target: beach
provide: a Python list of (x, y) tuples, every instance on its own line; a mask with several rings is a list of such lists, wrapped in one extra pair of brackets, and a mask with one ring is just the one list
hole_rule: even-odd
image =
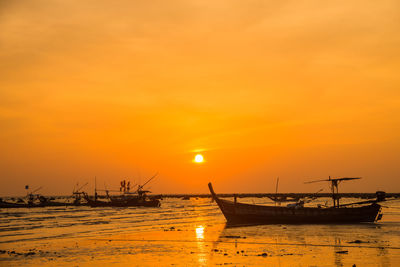
[[(164, 199), (160, 208), (101, 208), (79, 207), (23, 209), (1, 209), (0, 226), (0, 266), (7, 266), (187, 266), (354, 266), (400, 266), (400, 222), (399, 201), (385, 204), (383, 220), (377, 223), (346, 225), (264, 225), (240, 227), (228, 227), (223, 216), (214, 202), (207, 198), (199, 199), (193, 198), (189, 200), (175, 199)], [(271, 204), (269, 200), (246, 198), (240, 201), (252, 203)]]

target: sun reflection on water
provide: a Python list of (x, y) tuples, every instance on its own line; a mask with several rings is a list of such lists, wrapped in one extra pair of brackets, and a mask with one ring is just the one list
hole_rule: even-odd
[(197, 226), (195, 230), (196, 232), (196, 238), (199, 239), (204, 239), (204, 226), (200, 225), (201, 226)]
[(204, 229), (205, 229), (203, 225), (197, 225), (195, 229), (196, 236), (198, 249), (199, 251), (198, 256), (198, 260), (199, 266), (203, 266), (207, 265), (207, 256), (206, 258), (207, 253), (206, 249), (204, 245)]

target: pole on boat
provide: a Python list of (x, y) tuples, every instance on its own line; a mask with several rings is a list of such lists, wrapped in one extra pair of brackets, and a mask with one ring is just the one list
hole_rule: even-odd
[(141, 191), (145, 185), (146, 185), (153, 179), (158, 175), (158, 172), (156, 173), (146, 182), (142, 185), (138, 185), (138, 189), (135, 191), (137, 192)]
[(88, 182), (87, 182), (76, 191), (78, 192), (82, 190), (80, 189), (83, 189), (87, 184), (88, 186)]
[[(359, 179), (361, 179), (361, 177), (347, 177), (335, 178), (331, 178), (331, 176), (328, 176), (330, 177), (326, 180), (319, 180), (307, 182), (305, 182), (306, 184), (311, 183), (326, 181), (330, 182), (331, 192), (332, 190), (333, 207), (340, 207), (338, 192), (338, 186), (340, 182), (345, 181)], [(336, 187), (336, 191), (335, 193), (335, 189)]]
[(279, 183), (279, 177), (277, 177), (276, 187), (275, 196), (275, 207), (277, 203), (276, 199), (277, 200), (278, 185)]
[(336, 199), (335, 194), (334, 183), (331, 179), (331, 176), (329, 176), (328, 181), (332, 182), (331, 183), (330, 185), (332, 193), (333, 206), (335, 209), (336, 205)]
[(147, 184), (158, 175), (158, 172), (152, 176), (146, 183), (145, 183), (140, 187), (143, 187)]
[(94, 196), (96, 202), (97, 199), (97, 178), (95, 175), (95, 193)]

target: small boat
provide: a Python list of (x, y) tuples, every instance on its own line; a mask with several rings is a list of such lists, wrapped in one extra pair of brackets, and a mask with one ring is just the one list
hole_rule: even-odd
[(109, 193), (110, 190), (105, 190), (106, 194), (107, 201), (98, 200), (97, 192), (95, 188), (95, 194), (94, 199), (90, 198), (86, 193), (83, 194), (84, 198), (87, 202), (90, 207), (160, 207), (161, 203), (158, 197), (151, 197), (146, 194), (151, 192), (147, 190), (143, 190), (143, 187), (151, 181), (151, 180), (157, 176), (156, 174), (148, 180), (144, 185), (138, 185), (136, 192), (130, 192), (130, 182), (121, 181), (121, 186), (119, 192), (123, 192), (122, 195), (116, 196), (110, 196)]
[[(54, 201), (54, 197), (46, 197), (42, 195), (38, 194), (34, 194), (42, 188), (40, 186), (39, 188), (31, 192), (27, 193), (26, 197), (22, 198), (19, 198), (17, 202), (12, 202), (4, 201), (4, 200), (0, 198), (0, 208), (31, 208), (52, 207), (58, 207), (75, 206), (78, 204), (74, 203), (66, 203)], [(24, 188), (29, 189), (29, 185)]]
[(277, 203), (294, 202), (296, 202), (300, 200), (300, 198), (291, 197), (281, 196), (278, 196), (274, 197), (268, 197), (268, 198)]
[(22, 208), (27, 207), (27, 205), (23, 203), (8, 202), (3, 200), (3, 199), (0, 198), (0, 208)]
[(150, 198), (140, 192), (135, 195), (124, 195), (117, 197), (108, 196), (108, 201), (98, 200), (97, 198), (91, 199), (86, 193), (85, 198), (87, 202), (90, 207), (158, 207), (161, 205), (159, 199), (154, 198)]
[[(236, 198), (232, 201), (219, 198), (214, 191), (211, 182), (208, 186), (211, 193), (212, 197), (216, 202), (226, 219), (228, 224), (233, 225), (276, 224), (348, 224), (370, 222), (376, 222), (382, 218), (381, 207), (378, 202), (385, 200), (385, 192), (377, 191), (377, 199), (368, 201), (339, 205), (337, 194), (333, 194), (334, 206), (332, 207), (304, 207), (304, 201), (300, 201), (294, 204), (288, 205), (287, 207), (258, 205), (252, 204), (238, 203)], [(335, 178), (337, 179), (330, 179), (333, 188), (341, 181), (348, 179)]]
[[(295, 197), (279, 196), (276, 196), (272, 197), (267, 197), (276, 203), (278, 203), (280, 205), (281, 203), (290, 202), (296, 202), (300, 200), (300, 198)], [(275, 194), (279, 193), (278, 192), (279, 177), (277, 178)]]
[(26, 203), (17, 203), (4, 201), (0, 201), (0, 208), (31, 208), (50, 207), (59, 207), (76, 206), (75, 204), (71, 203), (65, 203), (52, 201), (40, 195), (39, 202), (35, 202), (29, 201)]

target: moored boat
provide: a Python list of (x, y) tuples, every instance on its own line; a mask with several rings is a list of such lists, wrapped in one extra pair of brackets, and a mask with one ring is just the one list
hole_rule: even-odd
[(377, 203), (384, 200), (384, 192), (377, 192), (377, 199), (375, 200), (361, 202), (342, 205), (336, 205), (332, 207), (306, 207), (300, 202), (296, 205), (288, 205), (287, 207), (275, 206), (269, 206), (240, 203), (235, 200), (233, 201), (219, 198), (214, 191), (211, 182), (208, 186), (211, 193), (212, 197), (216, 202), (229, 224), (346, 224), (370, 222), (374, 222), (380, 220), (382, 216), (381, 212), (381, 206)]
[(122, 192), (122, 194), (118, 196), (113, 196), (109, 195), (110, 190), (105, 190), (106, 194), (106, 201), (98, 200), (96, 188), (95, 191), (95, 195), (93, 199), (89, 197), (87, 193), (83, 193), (84, 198), (87, 202), (89, 206), (94, 207), (160, 207), (161, 203), (158, 197), (151, 197), (146, 194), (151, 192), (147, 190), (143, 190), (144, 186), (157, 176), (157, 173), (146, 182), (142, 185), (138, 185), (137, 190), (130, 192), (131, 187), (130, 182), (125, 180), (121, 181), (121, 186), (119, 192)]
[(149, 198), (145, 196), (140, 196), (138, 195), (126, 197), (108, 197), (108, 201), (106, 201), (95, 199), (91, 199), (88, 195), (84, 195), (87, 202), (90, 207), (159, 207), (161, 202), (157, 199)]
[(0, 198), (0, 208), (22, 208), (27, 207), (27, 204), (22, 203), (18, 203), (12, 202), (2, 201), (4, 200)]
[(76, 204), (72, 203), (64, 203), (60, 202), (52, 201), (42, 196), (40, 196), (41, 198), (37, 201), (34, 202), (29, 200), (27, 203), (23, 202), (23, 203), (10, 202), (4, 201), (0, 201), (0, 208), (31, 208), (52, 207), (62, 207), (73, 206), (77, 206)]

